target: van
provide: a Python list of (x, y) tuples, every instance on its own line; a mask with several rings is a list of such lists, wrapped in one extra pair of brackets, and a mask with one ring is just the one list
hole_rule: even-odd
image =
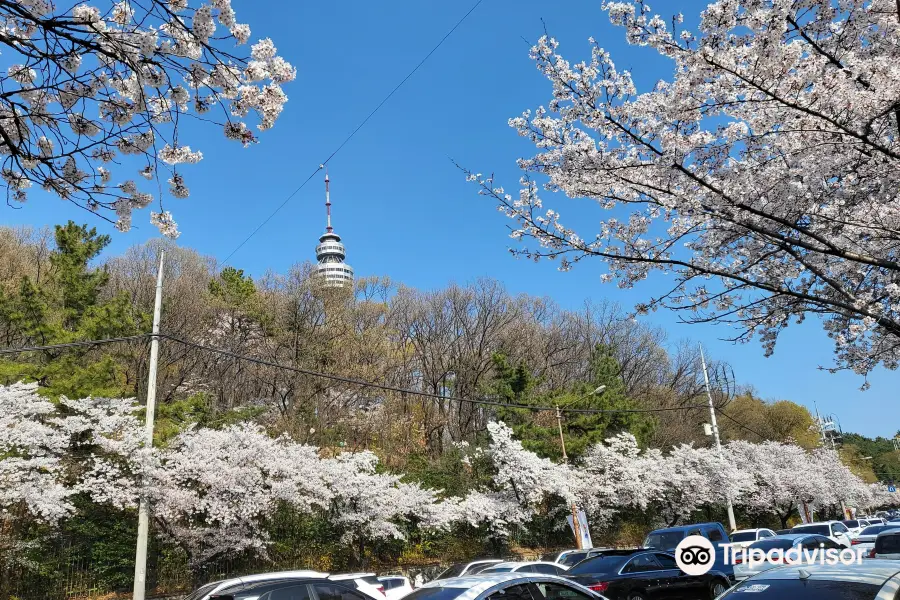
[(647, 534), (643, 547), (673, 552), (677, 545), (687, 536), (700, 535), (710, 540), (716, 549), (716, 557), (713, 569), (726, 574), (733, 583), (735, 581), (733, 564), (726, 564), (725, 556), (730, 540), (723, 525), (717, 522), (710, 522), (672, 527), (654, 530)]

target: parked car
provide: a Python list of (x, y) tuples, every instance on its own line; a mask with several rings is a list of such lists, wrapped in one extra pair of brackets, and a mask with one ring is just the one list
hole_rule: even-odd
[(379, 576), (378, 579), (384, 587), (384, 594), (388, 600), (398, 600), (402, 598), (413, 591), (413, 587), (410, 581), (407, 577), (400, 575), (391, 575), (389, 576)]
[(457, 563), (452, 565), (447, 569), (438, 575), (434, 580), (438, 580), (475, 574), (495, 564), (502, 562), (500, 559), (481, 559), (465, 563)]
[(652, 531), (646, 536), (643, 547), (669, 551), (674, 549), (681, 540), (690, 535), (701, 535), (708, 538), (715, 545), (728, 542), (728, 536), (724, 528), (720, 523), (712, 522), (665, 528)]
[(878, 534), (873, 549), (873, 558), (880, 559), (885, 559), (900, 560), (900, 529), (891, 529)]
[(895, 529), (900, 529), (900, 523), (890, 525), (875, 525), (867, 527), (855, 538), (851, 542), (853, 547), (863, 553), (863, 557), (874, 558), (874, 547), (877, 536), (884, 531)]
[(464, 577), (449, 578), (431, 581), (408, 595), (404, 600), (585, 600), (605, 600), (603, 596), (573, 582), (549, 575), (509, 573), (498, 573), (490, 576)]
[(540, 561), (524, 561), (520, 562), (503, 562), (491, 566), (477, 574), (481, 576), (488, 574), (506, 572), (529, 573), (536, 573), (552, 575), (564, 575), (569, 568), (554, 562)]
[(864, 529), (872, 524), (869, 520), (865, 518), (859, 517), (860, 518), (845, 520), (841, 521), (842, 524), (846, 526), (854, 537), (858, 535)]
[(384, 600), (385, 596), (385, 588), (374, 573), (351, 573), (347, 574), (337, 574), (328, 576), (330, 580), (342, 582), (351, 585), (367, 596), (376, 600)]
[(822, 535), (831, 538), (832, 540), (845, 548), (850, 548), (852, 544), (852, 538), (848, 528), (838, 521), (825, 521), (799, 525), (794, 527), (791, 531), (793, 533), (801, 533)]
[(555, 562), (565, 566), (570, 567), (587, 558), (597, 555), (611, 548), (593, 548), (589, 549), (573, 549), (547, 554), (541, 557), (541, 561)]
[(199, 587), (183, 599), (186, 600), (209, 600), (210, 596), (228, 588), (232, 588), (236, 586), (268, 581), (292, 580), (314, 578), (327, 578), (329, 574), (315, 571), (283, 571), (279, 572), (263, 573), (246, 575), (239, 577), (212, 582)]
[(715, 569), (699, 576), (688, 575), (679, 569), (672, 553), (642, 549), (641, 550), (610, 553), (583, 561), (569, 570), (565, 577), (613, 600), (650, 600), (682, 598), (692, 600), (718, 598), (730, 585), (728, 575)]
[(800, 567), (786, 566), (771, 569), (741, 582), (726, 592), (719, 600), (786, 600), (878, 600), (894, 598), (897, 587), (896, 577), (900, 574), (900, 564), (892, 561), (865, 561), (860, 564), (843, 565), (839, 567), (817, 564), (804, 565)]
[(651, 531), (646, 537), (643, 544), (644, 548), (656, 549), (666, 551), (674, 551), (678, 543), (687, 536), (696, 535), (702, 535), (711, 541), (716, 549), (716, 558), (712, 568), (726, 574), (729, 578), (733, 578), (733, 566), (725, 558), (725, 546), (729, 543), (727, 534), (724, 527), (720, 523), (712, 522), (672, 527)]
[[(827, 537), (814, 534), (786, 534), (752, 543), (747, 549), (748, 552), (755, 549), (767, 553), (778, 548), (783, 553), (794, 548), (813, 550), (822, 546), (826, 549), (833, 548), (838, 549), (843, 548)], [(736, 581), (741, 581), (764, 571), (780, 566), (780, 562), (766, 560), (761, 562), (755, 562), (751, 565), (749, 561), (744, 562), (739, 555), (734, 562), (734, 577)]]
[(750, 545), (757, 541), (773, 537), (776, 535), (773, 530), (765, 528), (747, 529), (734, 531), (729, 537), (732, 546), (745, 547)]
[(359, 589), (355, 589), (352, 578), (334, 581), (330, 578), (309, 578), (302, 579), (267, 581), (252, 583), (246, 583), (228, 588), (210, 596), (210, 600), (367, 600), (368, 596), (364, 595)]

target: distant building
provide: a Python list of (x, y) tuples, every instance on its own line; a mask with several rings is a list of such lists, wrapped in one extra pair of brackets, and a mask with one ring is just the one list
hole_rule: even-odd
[(325, 178), (327, 221), (326, 231), (319, 239), (319, 243), (316, 247), (316, 253), (317, 265), (315, 269), (315, 275), (322, 278), (326, 287), (340, 287), (353, 285), (354, 273), (352, 267), (345, 263), (346, 252), (340, 236), (334, 232), (331, 222), (331, 208), (329, 184), (330, 181), (326, 170)]

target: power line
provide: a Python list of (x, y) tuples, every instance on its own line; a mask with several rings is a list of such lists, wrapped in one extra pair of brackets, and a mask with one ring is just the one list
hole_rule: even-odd
[[(92, 346), (157, 337), (163, 338), (186, 346), (243, 361), (306, 375), (364, 387), (439, 400), (479, 405), (521, 409), (537, 412), (556, 411), (556, 406), (529, 405), (518, 403), (508, 403), (483, 399), (475, 399), (445, 396), (424, 391), (404, 388), (286, 365), (254, 357), (244, 355), (182, 339), (174, 336), (162, 333), (155, 335), (151, 333), (145, 333), (132, 336), (71, 342), (50, 345), (0, 349), (0, 355), (77, 347)], [(637, 409), (584, 409), (560, 408), (561, 412), (575, 414), (625, 414), (658, 413), (706, 408), (706, 405), (684, 405), (686, 406)]]
[(728, 414), (723, 410), (719, 408), (715, 408), (716, 412), (722, 415), (734, 423), (739, 427), (756, 435), (765, 440), (770, 437), (750, 428)]
[[(424, 391), (409, 389), (305, 369), (281, 364), (263, 359), (237, 354), (226, 350), (200, 344), (161, 333), (160, 337), (197, 349), (229, 357), (234, 359), (302, 374), (365, 387), (439, 400), (506, 408), (516, 408), (540, 412), (550, 411), (554, 412), (558, 409), (554, 406), (529, 405), (517, 403), (510, 403), (488, 400), (445, 396)], [(640, 409), (560, 409), (562, 412), (580, 414), (656, 413), (705, 408), (705, 405), (685, 405), (687, 406)]]
[(0, 355), (14, 354), (39, 351), (51, 350), (78, 347), (103, 345), (113, 343), (137, 340), (147, 338), (152, 336), (152, 334), (147, 333), (131, 336), (93, 340), (88, 340), (48, 345), (0, 349)]
[(227, 264), (231, 257), (235, 254), (263, 227), (319, 172), (323, 169), (326, 164), (340, 152), (343, 148), (368, 122), (388, 101), (424, 64), (481, 4), (484, 0), (478, 0), (406, 76), (402, 79), (338, 146), (278, 207), (259, 225), (224, 259), (223, 264)]

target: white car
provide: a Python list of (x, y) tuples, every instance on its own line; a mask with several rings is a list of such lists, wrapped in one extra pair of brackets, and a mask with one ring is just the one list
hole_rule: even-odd
[(290, 579), (325, 578), (329, 577), (327, 573), (311, 571), (283, 571), (277, 572), (254, 574), (223, 580), (213, 582), (203, 585), (184, 598), (184, 600), (208, 600), (210, 596), (222, 590), (242, 584)]
[(520, 562), (502, 562), (481, 571), (477, 576), (485, 576), (500, 573), (537, 573), (547, 575), (555, 575), (559, 576), (564, 575), (568, 567), (554, 562), (540, 561), (524, 561)]
[(853, 548), (862, 553), (862, 556), (868, 558), (874, 558), (874, 548), (876, 540), (879, 534), (885, 531), (892, 530), (896, 530), (900, 529), (900, 523), (892, 525), (874, 525), (864, 528), (858, 536), (852, 540)]
[(816, 534), (828, 537), (841, 546), (845, 548), (851, 548), (853, 537), (849, 529), (842, 523), (838, 521), (826, 521), (799, 525), (795, 526), (790, 533), (795, 533)]
[(328, 577), (331, 581), (341, 581), (351, 583), (355, 586), (358, 591), (375, 600), (384, 600), (386, 595), (384, 586), (374, 573), (351, 573), (347, 574), (340, 574), (332, 575)]
[(413, 591), (413, 586), (407, 577), (399, 575), (393, 575), (389, 576), (379, 576), (378, 579), (382, 584), (384, 588), (384, 594), (388, 600), (398, 600)]
[(737, 530), (729, 535), (730, 545), (736, 547), (745, 547), (755, 542), (777, 536), (773, 530), (766, 528), (751, 529)]

